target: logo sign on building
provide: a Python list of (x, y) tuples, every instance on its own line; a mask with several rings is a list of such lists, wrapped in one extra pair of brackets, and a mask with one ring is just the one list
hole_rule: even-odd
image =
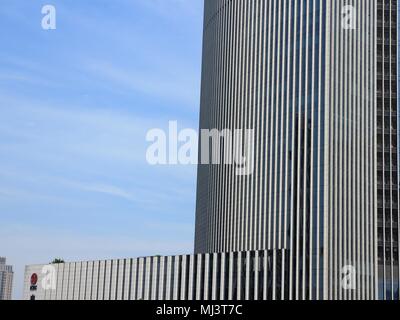
[(35, 273), (34, 272), (31, 276), (30, 281), (30, 291), (36, 291), (37, 289), (38, 275)]

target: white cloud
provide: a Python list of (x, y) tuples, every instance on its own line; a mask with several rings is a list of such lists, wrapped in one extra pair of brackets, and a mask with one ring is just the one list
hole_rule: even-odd
[(70, 187), (71, 187), (85, 191), (104, 194), (106, 195), (113, 196), (125, 199), (131, 201), (137, 202), (140, 200), (131, 193), (121, 188), (116, 186), (98, 183), (87, 183), (67, 181), (63, 182)]
[(177, 107), (183, 106), (186, 110), (189, 108), (197, 111), (198, 107), (198, 89), (196, 86), (197, 82), (190, 78), (190, 73), (180, 73), (179, 69), (174, 71), (163, 69), (158, 69), (154, 71), (148, 69), (144, 70), (134, 69), (121, 68), (108, 62), (100, 61), (92, 61), (85, 64), (86, 69), (104, 81), (103, 85), (107, 86), (107, 82), (113, 86), (108, 86), (111, 91), (116, 89), (123, 90), (134, 91), (171, 102), (180, 104)]

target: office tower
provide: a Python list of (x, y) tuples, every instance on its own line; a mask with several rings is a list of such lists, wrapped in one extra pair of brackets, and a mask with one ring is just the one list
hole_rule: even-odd
[(398, 247), (399, 233), (398, 178), (398, 95), (397, 89), (398, 81), (398, 57), (397, 53), (398, 43), (398, 26), (397, 22), (398, 14), (397, 0), (377, 0), (377, 114), (377, 142), (378, 154), (377, 158), (378, 218), (378, 248), (379, 270), (379, 298), (388, 300), (399, 299), (399, 252)]
[[(283, 285), (289, 289), (289, 299), (362, 299), (377, 298), (378, 276), (378, 238), (384, 233), (378, 223), (385, 223), (382, 211), (382, 195), (391, 196), (389, 215), (397, 214), (396, 125), (385, 141), (378, 121), (395, 124), (397, 107), (396, 82), (396, 31), (397, 7), (395, 1), (358, 0), (348, 1), (295, 0), (249, 1), (207, 0), (205, 6), (204, 49), (200, 125), (200, 129), (249, 128), (255, 130), (254, 157), (254, 174), (247, 176), (237, 176), (232, 165), (200, 165), (198, 172), (195, 252), (219, 252), (270, 249), (284, 249), (289, 252), (288, 281)], [(389, 170), (390, 190), (383, 193), (377, 187), (382, 167)], [(392, 268), (395, 243), (383, 250)], [(386, 46), (379, 46), (375, 32), (383, 28)], [(389, 104), (376, 98), (384, 85)], [(392, 154), (384, 163), (383, 146), (389, 147)], [(391, 116), (383, 120), (379, 102)], [(354, 282), (343, 284), (347, 274), (355, 277)], [(398, 229), (390, 227), (390, 239)]]
[(11, 300), (12, 298), (12, 293), (13, 273), (12, 266), (6, 265), (6, 258), (2, 257), (0, 257), (0, 300)]

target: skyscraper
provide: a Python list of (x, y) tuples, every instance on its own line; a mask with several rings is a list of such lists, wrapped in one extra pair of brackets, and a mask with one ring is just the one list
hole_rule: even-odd
[[(288, 281), (283, 285), (289, 289), (289, 297), (296, 299), (359, 299), (376, 297), (379, 283), (379, 298), (398, 298), (398, 184), (397, 161), (397, 1), (381, 0), (324, 1), (320, 0), (205, 0), (203, 68), (200, 129), (255, 129), (254, 174), (238, 177), (230, 165), (200, 165), (198, 175), (195, 251), (199, 253), (273, 249), (286, 249), (289, 253)], [(343, 284), (346, 274), (356, 277), (348, 285), (356, 290), (348, 290)]]
[(0, 257), (0, 300), (11, 300), (12, 298), (13, 273), (12, 266), (6, 265), (6, 258), (2, 257)]
[(398, 80), (398, 10), (397, 1), (377, 0), (377, 114), (377, 143), (378, 153), (377, 157), (378, 219), (378, 248), (379, 270), (379, 299), (399, 299), (399, 252), (398, 248), (399, 232), (398, 181), (398, 140), (399, 136), (398, 123), (398, 94), (397, 90)]

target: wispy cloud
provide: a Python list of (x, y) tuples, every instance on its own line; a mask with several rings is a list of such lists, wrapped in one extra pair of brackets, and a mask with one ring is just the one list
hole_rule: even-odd
[(65, 182), (68, 186), (79, 189), (83, 191), (98, 193), (106, 195), (113, 196), (125, 199), (131, 201), (138, 201), (139, 199), (132, 194), (125, 190), (121, 188), (116, 186), (96, 183), (87, 183), (69, 182)]
[(46, 32), (40, 28), (42, 1), (8, 0), (0, 5), (0, 36), (3, 44), (0, 56), (0, 253), (7, 255), (16, 268), (16, 296), (20, 297), (23, 268), (25, 264), (46, 262), (58, 255), (70, 260), (130, 257), (141, 255), (188, 253), (192, 248), (196, 167), (153, 167), (148, 165), (145, 158), (147, 143), (144, 138), (149, 129), (166, 127), (169, 120), (177, 120), (184, 127), (197, 127), (200, 81), (202, 0), (107, 0), (70, 2), (58, 0), (52, 2), (57, 8), (57, 30)]
[(144, 69), (140, 70), (138, 67), (130, 70), (126, 68), (118, 67), (108, 62), (100, 61), (86, 63), (87, 70), (91, 72), (98, 78), (107, 83), (112, 83), (113, 87), (109, 90), (127, 90), (142, 93), (166, 101), (172, 102), (193, 110), (197, 110), (198, 106), (198, 101), (197, 96), (198, 88), (193, 85), (194, 81), (190, 78), (191, 74), (186, 73), (180, 74), (178, 69), (174, 71), (164, 69), (152, 70)]

